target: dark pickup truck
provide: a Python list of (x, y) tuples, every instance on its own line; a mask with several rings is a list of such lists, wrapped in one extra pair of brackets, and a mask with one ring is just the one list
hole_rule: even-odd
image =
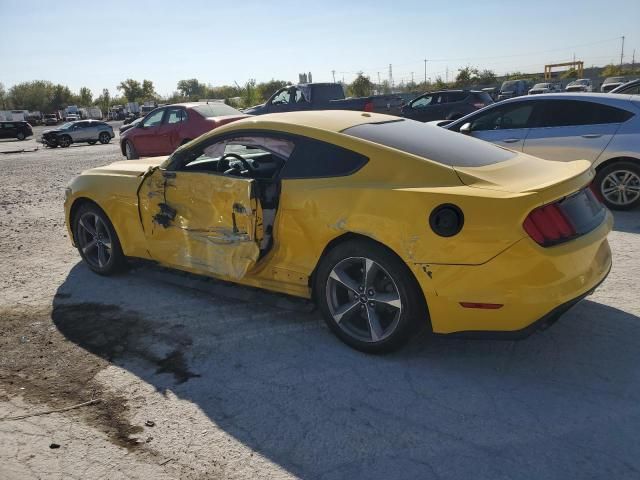
[(254, 115), (258, 115), (270, 113), (313, 110), (350, 110), (370, 112), (374, 110), (374, 100), (370, 97), (345, 99), (344, 91), (342, 85), (335, 83), (307, 83), (294, 86), (288, 86), (276, 91), (266, 103), (245, 109), (243, 113)]

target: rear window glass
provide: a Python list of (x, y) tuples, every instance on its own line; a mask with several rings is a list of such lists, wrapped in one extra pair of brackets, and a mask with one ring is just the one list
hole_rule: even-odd
[(480, 166), (498, 163), (514, 158), (515, 153), (486, 142), (438, 127), (411, 120), (393, 120), (388, 122), (369, 123), (347, 128), (342, 133), (393, 148), (431, 160), (448, 166)]
[(222, 102), (213, 102), (208, 104), (200, 105), (193, 107), (194, 110), (204, 117), (207, 118), (230, 115), (239, 115), (242, 113), (237, 110), (229, 106)]

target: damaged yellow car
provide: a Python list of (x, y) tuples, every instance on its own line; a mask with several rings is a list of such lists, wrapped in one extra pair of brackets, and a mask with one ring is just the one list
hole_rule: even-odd
[(611, 256), (607, 238), (613, 217), (588, 188), (593, 176), (589, 161), (555, 162), (543, 160), (411, 120), (362, 112), (318, 111), (267, 115), (240, 120), (212, 131), (178, 149), (170, 157), (118, 162), (84, 172), (69, 184), (64, 208), (71, 239), (90, 268), (101, 275), (122, 270), (128, 256), (148, 259), (177, 269), (315, 300), (334, 334), (352, 347), (369, 352), (389, 351), (402, 345), (421, 325), (438, 334), (474, 332), (520, 336), (550, 323), (604, 280), (610, 270)]

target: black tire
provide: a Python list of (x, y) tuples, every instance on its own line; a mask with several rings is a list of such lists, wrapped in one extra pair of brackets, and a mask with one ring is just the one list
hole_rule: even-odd
[(16, 137), (17, 139), (17, 140), (21, 141), (25, 140), (26, 136), (23, 132), (18, 132)]
[(135, 148), (133, 144), (130, 140), (126, 140), (124, 145), (125, 155), (128, 160), (134, 160), (139, 159), (139, 157)]
[(57, 148), (58, 146), (57, 142), (51, 141), (47, 142), (46, 141), (46, 145), (50, 148)]
[[(74, 241), (82, 258), (92, 271), (99, 274), (107, 276), (123, 271), (126, 267), (127, 263), (120, 244), (119, 239), (112, 224), (107, 216), (97, 205), (87, 202), (80, 206), (75, 213), (72, 221)], [(108, 259), (103, 255), (103, 263), (99, 260), (98, 245), (94, 248), (89, 246), (90, 242), (100, 243), (108, 255)], [(97, 218), (101, 222), (99, 227), (97, 221), (92, 224), (91, 218)], [(89, 233), (92, 227), (97, 235)], [(111, 248), (105, 248), (108, 239)], [(102, 240), (97, 239), (100, 235)]]
[[(626, 160), (620, 160), (609, 164), (598, 171), (594, 180), (594, 189), (596, 193), (608, 208), (614, 210), (629, 210), (637, 207), (640, 203), (640, 163)], [(619, 190), (616, 188), (615, 181), (619, 181), (624, 188)], [(622, 182), (626, 179), (626, 183)]]
[[(389, 249), (371, 240), (363, 239), (353, 239), (340, 244), (328, 252), (321, 260), (314, 279), (314, 296), (327, 324), (336, 336), (349, 346), (367, 353), (386, 353), (396, 350), (405, 344), (418, 329), (430, 325), (427, 309), (422, 291), (412, 273), (403, 261)], [(356, 287), (360, 293), (341, 281), (335, 281), (345, 273), (348, 279), (365, 285)], [(367, 268), (367, 261), (376, 266), (371, 283), (367, 282), (364, 272)], [(378, 334), (375, 339), (370, 313), (376, 318)], [(364, 276), (364, 282), (356, 279), (358, 272)], [(390, 296), (398, 299), (400, 303), (387, 301)], [(341, 306), (337, 306), (341, 301), (345, 303)], [(369, 289), (370, 283), (375, 289)], [(335, 320), (339, 316), (342, 320)], [(383, 296), (388, 297), (383, 301)]]
[(71, 145), (72, 141), (71, 137), (68, 135), (62, 135), (62, 136), (58, 138), (58, 145), (63, 148), (67, 148)]
[(95, 145), (97, 141), (95, 140), (91, 140), (87, 142), (89, 145)]
[(101, 144), (108, 144), (111, 140), (111, 136), (106, 132), (101, 132), (99, 135), (99, 140)]

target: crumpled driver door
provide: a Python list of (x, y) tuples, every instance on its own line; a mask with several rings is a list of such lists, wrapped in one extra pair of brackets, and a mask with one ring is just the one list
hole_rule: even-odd
[(217, 175), (205, 172), (174, 172), (157, 169), (144, 180), (138, 192), (140, 213), (151, 257), (164, 264), (180, 267), (231, 279), (241, 279), (256, 262), (260, 253), (259, 245), (262, 238), (262, 210), (259, 201), (254, 194), (254, 179), (248, 179)]

